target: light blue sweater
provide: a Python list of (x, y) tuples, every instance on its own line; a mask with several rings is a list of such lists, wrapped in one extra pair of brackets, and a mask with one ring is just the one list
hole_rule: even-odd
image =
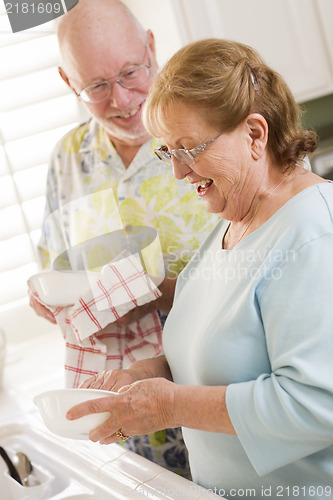
[(174, 307), (168, 317), (163, 334), (164, 348), (175, 382), (187, 385), (228, 385), (226, 400), (229, 414), (238, 437), (184, 428), (184, 438), (189, 450), (193, 481), (232, 498), (252, 497), (328, 499), (333, 497), (333, 183), (321, 183), (304, 190), (286, 203), (262, 226), (243, 240), (231, 251), (221, 249), (221, 242), (228, 223), (221, 221), (178, 278)]

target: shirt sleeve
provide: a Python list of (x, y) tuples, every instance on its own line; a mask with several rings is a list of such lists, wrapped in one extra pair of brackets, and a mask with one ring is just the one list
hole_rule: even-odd
[(321, 450), (333, 444), (333, 309), (332, 305), (333, 291), (333, 234), (327, 234), (306, 244), (281, 266), (265, 287), (260, 290), (257, 297), (266, 337), (267, 350), (271, 365), (271, 372), (260, 375), (256, 380), (230, 385), (227, 390), (226, 402), (229, 414), (240, 441), (258, 474), (262, 475)]
[(58, 192), (57, 167), (59, 163), (61, 166), (61, 158), (60, 151), (61, 147), (59, 142), (53, 152), (49, 167), (47, 176), (46, 195), (45, 206), (40, 238), (37, 247), (37, 251), (42, 269), (46, 269), (51, 267), (53, 259), (51, 257), (50, 252), (56, 254), (57, 252), (57, 246), (62, 245), (63, 238), (57, 217), (52, 217), (52, 213), (53, 215), (59, 207), (58, 198), (59, 194)]

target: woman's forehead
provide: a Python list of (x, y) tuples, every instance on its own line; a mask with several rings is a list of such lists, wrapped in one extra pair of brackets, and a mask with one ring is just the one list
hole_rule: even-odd
[(203, 117), (204, 113), (200, 113), (199, 109), (189, 104), (182, 102), (173, 102), (162, 110), (161, 119), (162, 136), (167, 138), (171, 141), (176, 141), (182, 138), (187, 138), (200, 136), (205, 129), (211, 128), (208, 123)]

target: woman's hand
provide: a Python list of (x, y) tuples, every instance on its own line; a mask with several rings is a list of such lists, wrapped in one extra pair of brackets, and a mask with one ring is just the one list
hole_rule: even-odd
[(154, 378), (137, 381), (120, 389), (118, 394), (110, 394), (110, 396), (82, 403), (71, 408), (66, 415), (69, 420), (74, 420), (89, 414), (105, 412), (110, 412), (110, 416), (106, 422), (90, 432), (89, 437), (94, 442), (98, 441), (102, 444), (110, 444), (115, 442), (119, 442), (120, 438), (115, 433), (120, 430), (124, 436), (139, 435), (143, 435), (163, 429), (178, 426), (173, 417), (174, 393), (175, 384), (163, 378)]

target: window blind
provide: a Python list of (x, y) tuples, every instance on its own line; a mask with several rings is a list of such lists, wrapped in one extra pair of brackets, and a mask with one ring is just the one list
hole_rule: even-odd
[(28, 307), (27, 289), (26, 280), (39, 269), (36, 248), (40, 234), (45, 202), (46, 180), (48, 162), (55, 143), (68, 131), (79, 123), (87, 119), (87, 114), (58, 75), (58, 50), (56, 36), (56, 20), (23, 32), (12, 34), (9, 22), (3, 3), (0, 3), (0, 193), (0, 325), (8, 331), (15, 322), (15, 316), (22, 306)]

